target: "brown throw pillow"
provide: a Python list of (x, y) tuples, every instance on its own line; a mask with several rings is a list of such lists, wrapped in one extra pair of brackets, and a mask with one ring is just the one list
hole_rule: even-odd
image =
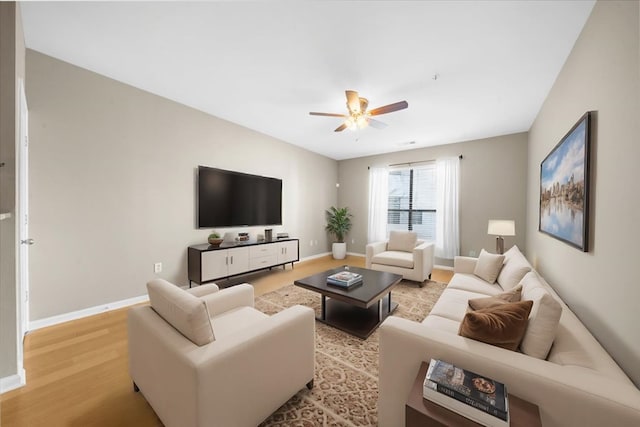
[(492, 307), (469, 312), (464, 317), (459, 329), (459, 335), (489, 344), (514, 351), (518, 348), (526, 329), (529, 314), (534, 301), (528, 300), (512, 303), (507, 303)]
[(468, 302), (469, 308), (472, 310), (477, 310), (496, 306), (508, 303), (520, 301), (522, 289), (522, 285), (519, 285), (509, 291), (489, 297), (470, 299)]

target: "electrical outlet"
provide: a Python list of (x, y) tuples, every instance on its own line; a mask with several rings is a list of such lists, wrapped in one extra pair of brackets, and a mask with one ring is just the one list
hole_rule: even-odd
[(470, 250), (469, 252), (469, 256), (472, 257), (476, 257), (476, 251), (474, 250)]
[(351, 242), (353, 244), (355, 244), (355, 239), (352, 239)]
[(313, 246), (314, 245), (314, 241), (312, 239), (310, 242), (310, 246)]
[(158, 263), (154, 263), (154, 273), (158, 273), (162, 272), (162, 263), (160, 262), (156, 262)]

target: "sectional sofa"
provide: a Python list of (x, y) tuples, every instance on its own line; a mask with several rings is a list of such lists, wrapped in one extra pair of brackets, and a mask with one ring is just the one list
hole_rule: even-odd
[[(640, 392), (612, 358), (543, 278), (535, 270), (515, 246), (507, 252), (494, 284), (478, 276), (479, 258), (457, 257), (454, 264), (454, 276), (428, 316), (420, 323), (391, 316), (380, 326), (379, 381), (379, 425), (383, 427), (395, 427), (404, 425), (405, 403), (422, 361), (441, 359), (505, 383), (510, 393), (538, 405), (543, 427), (589, 426), (640, 426)], [(460, 326), (468, 310), (469, 300), (502, 294), (518, 286), (522, 286), (521, 299), (533, 301), (530, 313), (526, 319), (525, 333), (516, 352), (459, 335)]]

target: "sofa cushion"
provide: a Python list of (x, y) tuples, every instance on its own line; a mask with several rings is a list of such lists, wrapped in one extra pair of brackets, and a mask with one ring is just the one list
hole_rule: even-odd
[(386, 251), (378, 254), (374, 256), (371, 260), (373, 264), (379, 264), (399, 267), (412, 269), (414, 266), (414, 260), (412, 252), (395, 251)]
[(494, 296), (469, 299), (468, 305), (471, 310), (476, 310), (493, 307), (499, 305), (513, 302), (517, 302), (521, 300), (522, 285), (518, 285), (511, 290), (507, 292), (501, 293)]
[(233, 336), (243, 329), (251, 327), (268, 319), (269, 316), (251, 307), (244, 306), (224, 312), (224, 313), (211, 319), (212, 324), (216, 331), (216, 338), (220, 340), (228, 336)]
[(395, 251), (412, 252), (416, 246), (417, 242), (417, 232), (402, 231), (398, 231), (394, 230), (390, 232), (387, 248), (388, 251)]
[(482, 249), (474, 270), (474, 274), (491, 284), (495, 283), (497, 277), (498, 277), (504, 261), (504, 255), (493, 254)]
[(517, 286), (524, 276), (531, 270), (531, 266), (524, 256), (515, 245), (504, 254), (505, 258), (504, 263), (497, 278), (497, 281), (503, 289), (508, 290)]
[(459, 335), (510, 350), (516, 350), (522, 339), (527, 325), (527, 320), (533, 304), (533, 301), (519, 301), (521, 302), (508, 303), (489, 308), (472, 311), (467, 313), (460, 325), (459, 331)]
[(470, 299), (485, 297), (483, 294), (462, 290), (447, 288), (441, 295), (431, 310), (429, 315), (435, 315), (461, 322), (466, 313), (467, 304)]
[(457, 335), (460, 326), (460, 322), (458, 321), (436, 315), (429, 314), (421, 323), (424, 325), (432, 329), (447, 332), (452, 334)]
[(162, 279), (155, 279), (147, 283), (147, 287), (150, 303), (153, 310), (168, 323), (195, 344), (201, 346), (210, 343), (215, 339), (211, 323), (205, 302), (199, 298)]
[(542, 359), (546, 358), (555, 338), (559, 322), (562, 312), (562, 306), (547, 290), (542, 283), (535, 272), (530, 272), (525, 276), (521, 282), (523, 286), (522, 300), (532, 300), (533, 304), (528, 323), (521, 345), (521, 351), (530, 356)]
[(447, 286), (447, 289), (458, 289), (483, 294), (486, 296), (491, 296), (505, 292), (498, 284), (490, 284), (478, 277), (472, 274), (456, 273)]

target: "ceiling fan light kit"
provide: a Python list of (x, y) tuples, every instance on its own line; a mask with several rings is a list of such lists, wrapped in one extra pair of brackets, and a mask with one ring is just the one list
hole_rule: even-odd
[(342, 125), (335, 129), (335, 132), (340, 132), (347, 128), (351, 130), (363, 129), (369, 125), (377, 129), (382, 129), (386, 127), (386, 124), (370, 117), (380, 115), (408, 108), (408, 102), (402, 101), (380, 107), (367, 111), (369, 101), (365, 98), (358, 96), (358, 92), (350, 90), (345, 91), (347, 101), (346, 105), (349, 113), (347, 114), (311, 112), (308, 114), (313, 115), (346, 118)]

